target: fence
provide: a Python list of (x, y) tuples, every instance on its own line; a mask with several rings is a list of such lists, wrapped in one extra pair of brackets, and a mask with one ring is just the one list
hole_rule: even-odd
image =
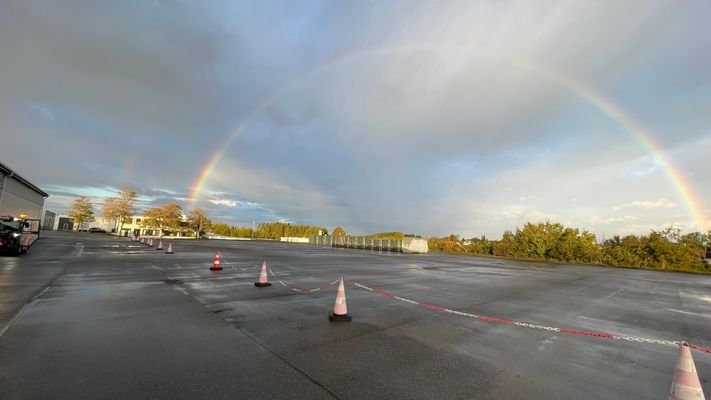
[(402, 240), (386, 240), (360, 236), (322, 236), (311, 236), (308, 243), (323, 246), (381, 251), (411, 253), (428, 253), (427, 240), (418, 238), (405, 238)]

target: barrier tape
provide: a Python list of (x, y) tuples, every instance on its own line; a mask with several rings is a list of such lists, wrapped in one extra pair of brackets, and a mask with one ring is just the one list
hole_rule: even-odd
[[(567, 334), (591, 337), (610, 340), (623, 340), (633, 342), (674, 346), (679, 346), (681, 341), (664, 340), (635, 337), (614, 335), (602, 332), (595, 332), (564, 328), (545, 326), (523, 322), (506, 320), (501, 318), (470, 313), (454, 310), (439, 306), (407, 299), (384, 291), (372, 288), (347, 278), (345, 281), (359, 288), (384, 297), (397, 300), (418, 306), (422, 308), (480, 320), (495, 323), (507, 325), (512, 325), (526, 328), (542, 330)], [(711, 354), (711, 349), (696, 345), (689, 344), (690, 348), (704, 353)]]
[(307, 293), (311, 293), (319, 291), (335, 284), (339, 282), (340, 278), (332, 282), (324, 284), (316, 288), (311, 289), (307, 289), (297, 288), (285, 282), (268, 267), (266, 268), (274, 278), (283, 286), (287, 289), (291, 290), (295, 292), (307, 294)]
[[(681, 345), (681, 341), (676, 341), (625, 336), (614, 335), (602, 332), (583, 331), (574, 329), (546, 326), (517, 321), (512, 321), (497, 317), (475, 314), (446, 308), (401, 297), (391, 293), (377, 289), (372, 288), (350, 279), (344, 279), (344, 282), (351, 284), (357, 287), (386, 298), (393, 299), (414, 305), (420, 308), (466, 317), (499, 324), (510, 325), (533, 329), (562, 333), (572, 335), (584, 336), (610, 340), (623, 340), (631, 342), (675, 346)], [(319, 287), (311, 289), (307, 289), (297, 288), (283, 281), (271, 268), (266, 267), (270, 274), (284, 287), (295, 292), (306, 294), (316, 292), (338, 283), (340, 279), (324, 284)], [(690, 348), (707, 354), (711, 354), (711, 349), (693, 344), (689, 344)]]

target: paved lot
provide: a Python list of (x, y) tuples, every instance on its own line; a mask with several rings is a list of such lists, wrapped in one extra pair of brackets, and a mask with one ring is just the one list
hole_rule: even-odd
[[(0, 257), (0, 368), (0, 399), (270, 398), (409, 399), (666, 399), (678, 352), (674, 346), (598, 338), (530, 328), (446, 313), (363, 290), (350, 284), (346, 288), (351, 323), (330, 323), (327, 317), (335, 298), (335, 285), (307, 294), (285, 288), (272, 278), (272, 288), (254, 288), (262, 259), (286, 282), (296, 288), (317, 288), (342, 276), (396, 296), (464, 312), (541, 325), (656, 339), (685, 340), (700, 346), (711, 347), (711, 277), (608, 268), (553, 265), (471, 257), (391, 254), (272, 242), (174, 241), (175, 254), (168, 255), (128, 241), (103, 235), (54, 233), (47, 234), (23, 258)], [(711, 394), (711, 354), (693, 353), (706, 395)], [(217, 249), (222, 252), (224, 271), (211, 272), (208, 268)], [(182, 279), (183, 285), (166, 285), (165, 279)]]

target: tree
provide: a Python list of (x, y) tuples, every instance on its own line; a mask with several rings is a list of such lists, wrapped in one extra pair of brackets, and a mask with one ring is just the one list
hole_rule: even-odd
[(227, 224), (223, 223), (216, 223), (212, 228), (213, 233), (223, 236), (229, 236), (231, 232), (230, 228)]
[(195, 230), (195, 234), (196, 238), (200, 237), (201, 232), (205, 231), (210, 229), (212, 222), (205, 211), (199, 208), (191, 209), (188, 219), (188, 223), (191, 228)]
[(493, 244), (492, 252), (494, 256), (511, 257), (512, 255), (514, 243), (514, 234), (510, 230), (506, 230), (503, 235), (501, 240), (498, 241)]
[(342, 227), (338, 226), (333, 230), (332, 235), (333, 236), (339, 237), (343, 237), (347, 236), (346, 232)]
[(117, 221), (116, 213), (117, 205), (117, 198), (107, 198), (104, 200), (104, 204), (101, 209), (102, 217), (107, 220), (113, 221)]
[(124, 223), (124, 219), (134, 214), (135, 212), (135, 204), (137, 196), (136, 192), (130, 191), (119, 191), (119, 197), (115, 197), (107, 198), (102, 209), (102, 215), (107, 219), (115, 221), (117, 222), (119, 235)]
[(95, 221), (95, 218), (92, 204), (88, 198), (82, 195), (80, 198), (74, 200), (69, 216), (80, 229), (84, 223), (91, 222)]
[(181, 221), (183, 217), (182, 209), (177, 203), (167, 203), (154, 208), (148, 209), (145, 213), (142, 223), (144, 226), (158, 228), (159, 232), (159, 237), (162, 237), (164, 229), (170, 229), (177, 230), (180, 226)]

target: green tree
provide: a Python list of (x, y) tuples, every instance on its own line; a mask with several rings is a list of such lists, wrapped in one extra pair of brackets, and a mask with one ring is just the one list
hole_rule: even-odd
[(514, 235), (510, 230), (506, 230), (503, 235), (501, 240), (497, 241), (492, 246), (492, 251), (493, 255), (497, 256), (506, 257), (510, 257), (513, 255)]
[(202, 209), (196, 208), (191, 210), (188, 219), (188, 224), (195, 232), (195, 236), (196, 238), (200, 237), (200, 234), (210, 229), (212, 223), (206, 212)]
[(380, 233), (376, 233), (367, 236), (374, 239), (391, 240), (401, 240), (404, 238), (404, 234), (401, 232), (384, 232)]
[(69, 216), (77, 226), (80, 230), (84, 223), (92, 222), (96, 220), (95, 219), (93, 205), (87, 197), (81, 196), (73, 201)]
[(333, 230), (332, 235), (333, 236), (339, 237), (343, 237), (347, 236), (346, 232), (342, 227), (338, 226)]

